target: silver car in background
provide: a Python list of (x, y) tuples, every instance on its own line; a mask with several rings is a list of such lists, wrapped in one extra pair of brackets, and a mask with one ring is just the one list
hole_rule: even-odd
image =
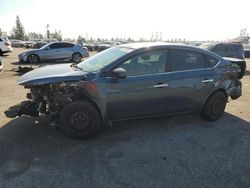
[(75, 62), (80, 62), (82, 58), (89, 57), (88, 49), (75, 44), (67, 42), (52, 42), (48, 44), (39, 49), (35, 49), (26, 51), (18, 55), (19, 61), (20, 62), (37, 63), (41, 61), (47, 60), (66, 59), (70, 59)]

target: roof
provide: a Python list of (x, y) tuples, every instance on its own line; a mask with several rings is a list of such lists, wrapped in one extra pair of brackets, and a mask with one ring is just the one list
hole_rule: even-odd
[(118, 46), (125, 48), (137, 49), (144, 48), (154, 47), (161, 46), (188, 46), (184, 44), (173, 43), (157, 42), (142, 42), (140, 43), (131, 43), (120, 45)]

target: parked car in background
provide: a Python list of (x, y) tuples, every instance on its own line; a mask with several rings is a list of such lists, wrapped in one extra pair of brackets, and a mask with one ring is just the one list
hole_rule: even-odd
[(35, 42), (35, 43), (31, 45), (31, 49), (32, 48), (38, 49), (46, 45), (47, 44), (49, 43), (45, 41), (38, 41), (40, 42)]
[(201, 48), (206, 49), (213, 52), (230, 61), (231, 63), (236, 64), (240, 67), (242, 71), (239, 74), (241, 78), (242, 78), (245, 73), (246, 67), (246, 62), (244, 57), (244, 53), (243, 46), (241, 43), (237, 42), (227, 42), (223, 43), (205, 43), (199, 46)]
[(216, 43), (204, 43), (199, 46), (201, 48), (209, 50), (221, 56), (222, 57), (229, 57), (241, 59), (244, 59), (244, 52), (243, 45), (240, 43), (233, 43), (220, 42)]
[(20, 62), (37, 63), (41, 61), (47, 60), (64, 59), (71, 59), (75, 62), (80, 62), (82, 58), (90, 56), (89, 55), (87, 48), (85, 48), (75, 44), (66, 42), (53, 42), (46, 45), (39, 49), (35, 49), (26, 51), (19, 54), (18, 57)]
[(250, 44), (243, 44), (244, 51), (244, 55), (246, 58), (250, 58)]
[(113, 46), (114, 44), (114, 43), (110, 41), (105, 41), (107, 42), (104, 42), (100, 44), (99, 43), (99, 47), (98, 51), (102, 51), (107, 49)]
[(0, 55), (4, 54), (5, 53), (12, 52), (13, 50), (11, 44), (11, 43), (8, 38), (7, 36), (0, 36)]
[(12, 48), (13, 47), (20, 47), (21, 48), (25, 46), (25, 42), (20, 40), (10, 40)]
[(94, 51), (95, 49), (94, 44), (88, 43), (84, 43), (80, 46), (85, 47), (89, 50), (87, 51)]
[(0, 75), (3, 71), (3, 65), (0, 57)]
[(66, 64), (45, 66), (29, 72), (19, 78), (18, 83), (26, 88), (30, 88), (31, 93), (27, 95), (30, 100), (22, 103), (18, 106), (12, 107), (4, 113), (8, 117), (12, 117), (24, 115), (39, 116), (39, 114), (49, 114), (56, 122), (60, 122), (59, 126), (65, 133), (78, 138), (86, 138), (92, 135), (101, 128), (103, 124), (118, 120), (157, 116), (164, 115), (196, 112), (200, 113), (203, 118), (210, 121), (218, 120), (223, 114), (229, 97), (235, 99), (241, 96), (241, 82), (238, 77), (239, 67), (232, 64), (228, 61), (213, 53), (199, 48), (189, 46), (161, 43), (135, 43), (117, 46), (99, 53), (78, 64)]
[(24, 41), (26, 49), (27, 48), (31, 48), (32, 46), (35, 42), (31, 41)]

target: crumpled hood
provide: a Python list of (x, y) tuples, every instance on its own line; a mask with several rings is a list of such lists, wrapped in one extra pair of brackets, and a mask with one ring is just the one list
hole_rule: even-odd
[(87, 75), (87, 72), (85, 72), (79, 69), (73, 67), (72, 68), (70, 64), (61, 64), (57, 65), (51, 65), (38, 68), (27, 73), (20, 77), (17, 82), (21, 85), (31, 86), (32, 85), (40, 85), (58, 82), (65, 81), (75, 81), (79, 80), (83, 78)]

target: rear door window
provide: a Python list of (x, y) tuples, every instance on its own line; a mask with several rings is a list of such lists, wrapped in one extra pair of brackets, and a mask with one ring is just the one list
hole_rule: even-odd
[(70, 48), (74, 46), (73, 44), (67, 43), (61, 43), (61, 48)]
[(203, 54), (195, 51), (190, 50), (178, 49), (175, 49), (171, 50), (170, 60), (171, 64), (171, 71), (175, 71), (192, 70), (205, 68), (205, 58)]

